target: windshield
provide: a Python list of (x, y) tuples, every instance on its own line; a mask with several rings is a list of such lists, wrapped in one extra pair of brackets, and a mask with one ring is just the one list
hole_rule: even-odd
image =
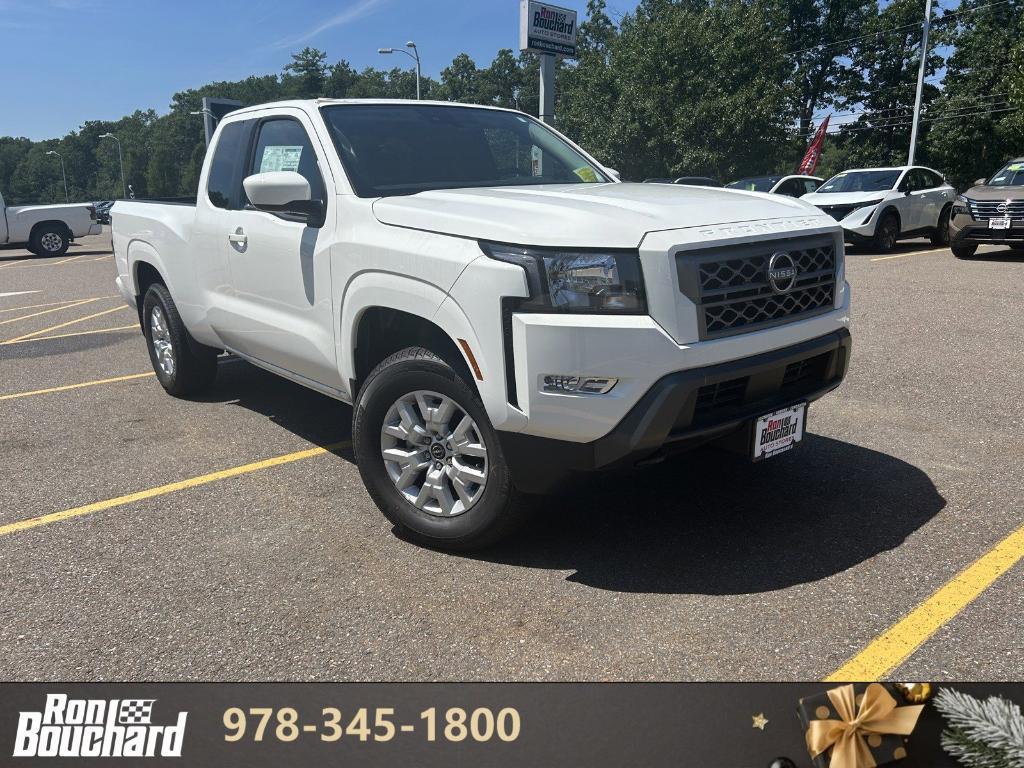
[(1017, 160), (1009, 163), (997, 172), (987, 183), (990, 186), (1024, 186), (1024, 160)]
[(349, 104), (324, 107), (322, 111), (336, 147), (359, 197), (410, 194), (426, 190), (474, 187), (609, 182), (603, 172), (536, 120), (518, 113), (466, 107), (407, 104)]
[(894, 187), (901, 174), (901, 170), (890, 170), (850, 171), (837, 174), (816, 190), (819, 193), (873, 192), (889, 190)]
[(726, 187), (748, 191), (769, 192), (780, 181), (781, 177), (750, 177), (729, 183)]

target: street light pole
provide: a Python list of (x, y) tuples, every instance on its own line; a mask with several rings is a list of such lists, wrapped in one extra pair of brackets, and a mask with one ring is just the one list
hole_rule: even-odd
[(916, 145), (918, 133), (923, 92), (924, 81), (928, 50), (928, 43), (931, 14), (931, 0), (925, 0), (925, 17), (923, 25), (921, 52), (921, 59), (918, 77), (908, 159), (908, 165), (914, 165)]
[(99, 138), (111, 138), (117, 143), (122, 185), (122, 199), (127, 198), (127, 188), (125, 180), (122, 151), (121, 150), (121, 143), (118, 138), (111, 133), (100, 134)]
[(64, 188), (65, 192), (66, 203), (68, 203), (69, 199), (67, 183), (65, 169), (62, 156), (60, 153), (51, 150), (46, 152), (47, 155), (54, 155), (58, 157), (60, 161), (61, 168)]
[(416, 99), (421, 100), (421, 88), (420, 84), (421, 78), (421, 64), (417, 46), (414, 41), (408, 41), (405, 48), (411, 48), (413, 53), (401, 48), (378, 48), (378, 54), (392, 54), (396, 52), (400, 52), (414, 59), (415, 63), (416, 79)]

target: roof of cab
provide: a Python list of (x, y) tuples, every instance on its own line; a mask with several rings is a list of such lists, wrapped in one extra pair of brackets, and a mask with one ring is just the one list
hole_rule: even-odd
[(316, 109), (322, 106), (338, 104), (379, 105), (420, 105), (470, 108), (512, 112), (518, 111), (501, 107), (457, 102), (428, 100), (394, 99), (355, 99), (317, 98), (315, 99), (274, 101), (244, 107), (234, 110), (229, 114), (234, 115), (274, 108), (290, 107), (295, 108), (309, 108)]

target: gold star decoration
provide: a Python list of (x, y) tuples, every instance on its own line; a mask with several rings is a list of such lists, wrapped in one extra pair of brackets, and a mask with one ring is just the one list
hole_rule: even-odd
[(759, 713), (756, 715), (752, 716), (753, 723), (751, 727), (757, 728), (763, 731), (765, 727), (769, 721), (764, 715), (763, 713)]

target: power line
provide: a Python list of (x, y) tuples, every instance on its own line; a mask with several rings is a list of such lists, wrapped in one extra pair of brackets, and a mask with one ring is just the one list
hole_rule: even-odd
[[(944, 114), (934, 117), (922, 118), (920, 122), (936, 122), (978, 116), (988, 116), (993, 114), (1022, 111), (1016, 107), (1008, 107), (983, 111), (966, 112), (957, 114)], [(864, 126), (857, 128), (845, 128), (835, 131), (827, 131), (825, 135), (839, 135), (870, 130), (905, 127), (911, 125), (913, 121), (906, 121)], [(812, 136), (817, 132), (810, 132), (799, 137), (806, 139)], [(852, 121), (841, 125), (848, 125), (857, 121)]]
[[(862, 40), (896, 33), (909, 28), (920, 27), (923, 22), (914, 22), (889, 29), (854, 37), (848, 38), (830, 43), (822, 43), (802, 49), (786, 52), (782, 55), (791, 56), (822, 48), (828, 48)], [(1007, 3), (1010, 0), (1002, 0)]]
[[(958, 109), (968, 106), (989, 106), (995, 102), (1005, 102), (1009, 92), (968, 96), (953, 96), (942, 102), (933, 101), (922, 110), (927, 112), (938, 107), (950, 107)], [(884, 118), (888, 112), (912, 111), (912, 105), (899, 105), (899, 106), (874, 109), (868, 108), (846, 112), (832, 112), (825, 110), (811, 117), (819, 121), (826, 116), (831, 118), (862, 115), (875, 115)], [(836, 125), (848, 124), (852, 121), (844, 121), (839, 123), (829, 123)]]

